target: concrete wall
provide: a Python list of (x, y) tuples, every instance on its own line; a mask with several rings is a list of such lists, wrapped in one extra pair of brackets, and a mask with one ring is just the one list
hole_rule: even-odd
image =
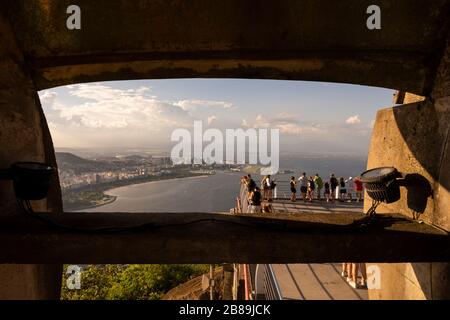
[[(438, 69), (432, 96), (422, 101), (415, 96), (405, 101), (420, 101), (378, 111), (374, 127), (369, 154), (368, 168), (383, 166), (395, 166), (399, 171), (409, 174), (407, 181), (408, 187), (401, 187), (401, 200), (393, 204), (380, 206), (377, 212), (382, 213), (400, 213), (409, 217), (417, 217), (428, 223), (450, 231), (450, 110), (450, 50), (448, 44), (446, 51)], [(450, 263), (425, 263), (414, 263), (378, 264), (381, 269), (381, 288), (370, 290), (370, 299), (450, 299)], [(369, 208), (370, 204), (366, 199), (365, 210)]]
[[(8, 168), (12, 163), (19, 161), (40, 161), (55, 164), (53, 147), (37, 94), (36, 90), (28, 74), (21, 54), (16, 45), (14, 36), (4, 18), (0, 14), (0, 38), (2, 42), (0, 50), (0, 169)], [(17, 299), (58, 298), (62, 268), (57, 265), (0, 265), (0, 299)], [(0, 215), (19, 214), (17, 208), (11, 181), (0, 181)], [(33, 203), (33, 209), (47, 211), (61, 209), (61, 200), (58, 180), (56, 176), (48, 199)]]

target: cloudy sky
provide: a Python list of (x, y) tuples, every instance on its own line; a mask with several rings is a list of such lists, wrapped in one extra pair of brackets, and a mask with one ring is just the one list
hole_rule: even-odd
[(393, 90), (352, 85), (295, 81), (208, 79), (179, 79), (174, 80), (152, 80), (120, 81), (71, 85), (42, 91), (39, 93), (56, 148), (83, 148), (111, 147), (118, 148), (160, 148), (169, 150), (175, 143), (170, 141), (171, 132), (177, 128), (192, 128), (194, 120), (202, 120), (204, 128), (232, 129), (239, 128), (280, 128), (280, 152), (319, 153), (339, 153), (367, 154), (371, 130), (377, 109), (392, 106)]

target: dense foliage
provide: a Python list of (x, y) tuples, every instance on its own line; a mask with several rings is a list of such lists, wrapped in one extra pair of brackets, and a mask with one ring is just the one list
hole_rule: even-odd
[(84, 267), (81, 276), (81, 289), (69, 289), (66, 284), (71, 273), (67, 274), (67, 265), (64, 269), (61, 298), (68, 300), (95, 300), (102, 299), (135, 300), (149, 300), (160, 299), (162, 295), (174, 287), (208, 271), (209, 265), (89, 265)]

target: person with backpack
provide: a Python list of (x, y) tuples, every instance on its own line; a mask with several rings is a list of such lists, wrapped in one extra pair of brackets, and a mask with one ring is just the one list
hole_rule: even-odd
[(320, 177), (318, 173), (317, 172), (314, 178), (314, 182), (316, 186), (317, 192), (317, 199), (320, 200), (321, 198), (321, 191), (323, 187), (323, 181), (321, 177)]
[(290, 182), (291, 199), (289, 199), (293, 202), (297, 201), (296, 200), (296, 180), (294, 176), (292, 176)]
[(251, 174), (248, 174), (247, 177), (247, 190), (249, 194), (254, 190), (256, 186), (257, 186), (255, 181), (252, 179)]
[(258, 187), (255, 187), (253, 191), (251, 192), (250, 197), (250, 204), (248, 209), (248, 213), (261, 213), (261, 208), (262, 198), (260, 190)]

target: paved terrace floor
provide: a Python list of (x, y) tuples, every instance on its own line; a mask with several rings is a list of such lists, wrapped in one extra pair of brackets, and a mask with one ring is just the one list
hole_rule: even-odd
[(273, 264), (272, 268), (280, 289), (283, 300), (368, 300), (368, 290), (359, 289), (355, 289), (350, 286), (341, 275), (341, 264), (330, 263), (324, 264)]
[(311, 202), (305, 202), (302, 200), (297, 200), (296, 202), (292, 202), (289, 200), (285, 200), (275, 199), (272, 203), (273, 210), (278, 213), (300, 213), (304, 212), (315, 213), (343, 213), (347, 212), (356, 213), (363, 213), (363, 202), (358, 202), (354, 201), (350, 202), (342, 202), (338, 201), (332, 202), (327, 202), (323, 200), (314, 200)]
[[(351, 287), (341, 275), (341, 263), (326, 263), (324, 264), (272, 264), (272, 269), (279, 286), (283, 300), (368, 300), (368, 292), (364, 289), (355, 289)], [(329, 202), (316, 200), (311, 202), (305, 202), (302, 200), (293, 201), (276, 199), (271, 205), (276, 213), (285, 213), (291, 215), (301, 214), (302, 212), (315, 213), (340, 213), (344, 212), (359, 213), (363, 213), (363, 202), (339, 202), (341, 201)]]

